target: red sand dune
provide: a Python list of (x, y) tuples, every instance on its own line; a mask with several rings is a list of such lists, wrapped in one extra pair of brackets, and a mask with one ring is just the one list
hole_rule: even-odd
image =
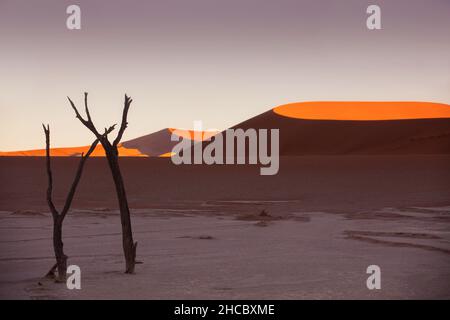
[[(51, 148), (50, 152), (51, 156), (66, 157), (80, 156), (82, 153), (86, 153), (90, 146), (83, 146), (81, 147), (73, 147), (55, 148)], [(38, 149), (36, 150), (17, 151), (7, 152), (0, 152), (0, 156), (37, 156), (41, 157), (46, 155), (46, 149)], [(120, 157), (121, 156), (147, 157), (147, 155), (141, 153), (139, 150), (126, 148), (121, 144), (118, 149)], [(97, 145), (97, 146), (91, 155), (93, 157), (104, 157), (105, 155), (104, 149), (101, 145)]]
[[(208, 139), (217, 133), (216, 131), (203, 131), (199, 134), (196, 135), (194, 131), (181, 129), (167, 128), (151, 134), (127, 141), (119, 145), (119, 156), (136, 157), (146, 157), (150, 156), (157, 157), (170, 157), (173, 146), (179, 142), (171, 141), (171, 136), (173, 132), (185, 139), (189, 139), (197, 141), (197, 135), (204, 140)], [(52, 156), (68, 157), (77, 156), (87, 152), (90, 146), (83, 146), (81, 147), (74, 147), (52, 148), (51, 153)], [(0, 156), (45, 156), (46, 152), (45, 149), (39, 149), (35, 150), (18, 151), (6, 152), (0, 152)], [(98, 145), (91, 156), (96, 157), (102, 157), (106, 155), (102, 146)]]
[(172, 128), (168, 128), (171, 134), (175, 133), (177, 135), (184, 138), (197, 141), (204, 141), (210, 139), (210, 138), (218, 133), (217, 131), (199, 131), (180, 129)]
[(124, 147), (137, 149), (141, 152), (150, 156), (167, 157), (171, 157), (173, 148), (179, 141), (171, 141), (171, 135), (175, 132), (176, 134), (184, 139), (190, 139), (196, 142), (197, 140), (197, 136), (201, 137), (201, 139), (206, 140), (218, 133), (215, 131), (203, 131), (195, 136), (194, 131), (190, 130), (177, 129), (171, 128), (166, 128), (154, 133), (137, 138), (123, 143)]
[[(245, 129), (252, 128), (280, 129), (280, 155), (346, 154), (450, 154), (450, 106), (446, 104), (423, 102), (343, 102), (324, 101), (326, 102), (304, 102), (282, 105), (232, 127)], [(119, 150), (121, 156), (137, 156), (170, 157), (173, 146), (179, 142), (171, 140), (171, 134), (176, 130), (181, 137), (197, 141), (207, 140), (218, 132), (202, 132), (200, 140), (192, 130), (183, 130), (167, 128), (154, 133), (124, 142)], [(54, 148), (51, 153), (56, 156), (76, 156), (87, 150), (88, 146), (75, 148)], [(0, 152), (0, 156), (45, 156), (45, 150), (30, 150), (32, 151)], [(98, 147), (92, 156), (104, 156), (103, 148)]]
[(306, 102), (285, 105), (275, 108), (239, 124), (233, 127), (242, 129), (255, 128), (280, 129), (280, 155), (353, 154), (450, 154), (450, 105), (421, 102)]

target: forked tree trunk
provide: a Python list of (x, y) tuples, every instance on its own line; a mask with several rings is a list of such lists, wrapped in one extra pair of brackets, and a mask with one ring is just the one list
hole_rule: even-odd
[(108, 140), (108, 134), (114, 129), (115, 125), (112, 126), (108, 129), (105, 128), (105, 132), (101, 135), (96, 128), (91, 118), (87, 102), (87, 92), (84, 95), (85, 110), (87, 119), (85, 119), (81, 116), (72, 100), (69, 97), (68, 99), (79, 121), (92, 132), (103, 146), (111, 172), (115, 186), (120, 212), (122, 231), (122, 238), (123, 248), (126, 264), (125, 273), (134, 273), (136, 261), (136, 252), (137, 242), (133, 241), (130, 213), (127, 200), (124, 183), (120, 169), (119, 164), (118, 146), (125, 130), (127, 127), (127, 114), (132, 101), (132, 99), (125, 94), (125, 98), (121, 125), (119, 130), (117, 136), (112, 143)]

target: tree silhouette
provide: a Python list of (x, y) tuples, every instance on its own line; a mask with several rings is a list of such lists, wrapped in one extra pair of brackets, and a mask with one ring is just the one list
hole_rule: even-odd
[(132, 229), (129, 209), (123, 180), (119, 165), (118, 146), (127, 127), (127, 118), (128, 112), (132, 99), (126, 95), (125, 96), (121, 125), (117, 135), (113, 142), (111, 143), (108, 138), (108, 134), (115, 128), (116, 124), (115, 124), (108, 129), (106, 127), (103, 135), (99, 133), (94, 124), (90, 115), (87, 100), (88, 93), (84, 92), (84, 97), (85, 111), (87, 119), (85, 119), (81, 116), (72, 100), (68, 96), (68, 99), (79, 121), (92, 132), (104, 148), (106, 156), (111, 172), (115, 186), (119, 205), (122, 229), (122, 240), (126, 266), (125, 273), (134, 273), (136, 261), (136, 252), (137, 242), (133, 241)]
[[(51, 167), (50, 142), (50, 129), (49, 125), (42, 125), (45, 133), (46, 141), (46, 167), (48, 179), (48, 185), (46, 197), (48, 205), (52, 214), (53, 222), (53, 244), (56, 261), (55, 265), (50, 270), (47, 274), (47, 277), (54, 278), (58, 281), (66, 281), (67, 261), (68, 258), (65, 254), (63, 249), (62, 232), (62, 228), (63, 222), (70, 208), (74, 195), (82, 174), (85, 163), (99, 142), (98, 138), (94, 141), (85, 155), (82, 153), (78, 167), (71, 187), (68, 194), (63, 209), (59, 213), (54, 204), (52, 199), (53, 183), (53, 179)], [(55, 272), (57, 269), (58, 275), (56, 278)], [(109, 129), (112, 131), (113, 128)]]

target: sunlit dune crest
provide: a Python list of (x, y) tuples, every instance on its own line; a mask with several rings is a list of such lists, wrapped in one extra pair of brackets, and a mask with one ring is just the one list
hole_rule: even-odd
[[(71, 157), (80, 156), (83, 152), (85, 155), (91, 146), (83, 146), (81, 147), (53, 148), (51, 148), (50, 153), (51, 156), (62, 157)], [(38, 149), (36, 150), (19, 151), (5, 152), (0, 152), (0, 156), (33, 156), (42, 157), (46, 155), (46, 149)], [(121, 144), (118, 148), (119, 156), (138, 157), (148, 157), (148, 155), (142, 153), (137, 149), (124, 148)], [(94, 151), (92, 152), (91, 157), (104, 157), (105, 155), (104, 149), (101, 145), (97, 145)]]
[(174, 133), (179, 136), (185, 138), (197, 141), (204, 141), (209, 139), (218, 133), (218, 131), (198, 131), (181, 129), (173, 128), (168, 128), (168, 129), (172, 134)]
[(169, 152), (159, 155), (159, 157), (164, 158), (169, 158), (175, 155), (175, 153), (173, 152)]
[(352, 120), (359, 121), (382, 120), (430, 119), (445, 118), (450, 118), (450, 105), (441, 103), (419, 102), (402, 102), (398, 101), (392, 102), (373, 102), (353, 101), (349, 102), (343, 101), (319, 101), (315, 102), (303, 102), (287, 104), (279, 106), (272, 110), (279, 115), (292, 118), (318, 120)]

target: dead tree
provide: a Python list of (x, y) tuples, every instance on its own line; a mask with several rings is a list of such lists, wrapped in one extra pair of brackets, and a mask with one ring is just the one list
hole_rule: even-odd
[[(76, 115), (80, 122), (91, 131), (103, 146), (113, 179), (117, 195), (120, 212), (122, 231), (122, 238), (123, 248), (126, 264), (125, 273), (134, 273), (136, 261), (136, 252), (137, 242), (133, 241), (132, 229), (129, 208), (123, 180), (119, 165), (118, 147), (124, 132), (128, 125), (127, 118), (128, 112), (132, 99), (126, 95), (125, 96), (121, 125), (117, 135), (113, 142), (111, 143), (108, 138), (108, 129), (105, 128), (105, 132), (101, 135), (96, 128), (91, 118), (87, 102), (87, 94), (85, 91), (84, 96), (85, 111), (87, 119), (85, 119), (81, 116), (72, 100), (68, 96), (68, 99)], [(114, 128), (115, 124), (111, 127)]]
[[(46, 197), (53, 219), (53, 244), (56, 261), (56, 263), (47, 274), (47, 277), (54, 278), (58, 281), (66, 281), (67, 261), (68, 258), (65, 254), (63, 249), (62, 232), (62, 228), (63, 222), (70, 208), (74, 195), (82, 174), (85, 162), (94, 150), (98, 143), (98, 138), (94, 141), (85, 155), (82, 153), (78, 167), (71, 187), (68, 194), (63, 208), (61, 212), (58, 212), (52, 200), (53, 180), (51, 166), (50, 143), (50, 130), (49, 125), (43, 125), (46, 139), (46, 167), (48, 179), (48, 185)], [(56, 269), (58, 273), (58, 277), (55, 276)], [(114, 128), (110, 128), (111, 132)]]

